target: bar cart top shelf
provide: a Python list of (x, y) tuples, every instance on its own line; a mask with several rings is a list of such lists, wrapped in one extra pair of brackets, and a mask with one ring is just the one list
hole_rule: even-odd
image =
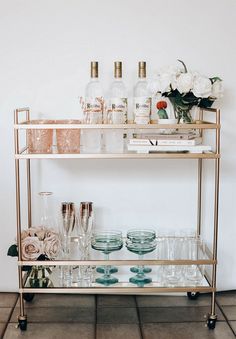
[[(14, 126), (15, 132), (20, 130), (39, 129), (100, 129), (104, 130), (109, 129), (120, 129), (138, 131), (142, 130), (151, 131), (164, 129), (189, 130), (201, 130), (200, 134), (205, 130), (220, 130), (220, 109), (211, 108), (203, 109), (199, 119), (190, 124), (164, 124), (153, 123), (145, 125), (140, 125), (132, 123), (124, 124), (88, 124), (72, 123), (70, 124), (66, 123), (62, 120), (48, 120), (50, 123), (41, 124), (34, 120), (29, 120), (29, 107), (15, 110), (15, 122)], [(182, 152), (163, 152), (139, 153), (131, 151), (125, 151), (121, 153), (108, 153), (104, 152), (88, 154), (89, 153), (58, 153), (56, 148), (53, 149), (51, 153), (43, 154), (38, 153), (36, 154), (27, 152), (27, 147), (24, 147), (14, 154), (16, 159), (215, 159), (220, 158), (219, 150), (200, 153)], [(206, 121), (203, 118), (203, 111), (209, 112), (215, 114), (214, 122)], [(26, 112), (26, 121), (19, 122), (19, 112)]]

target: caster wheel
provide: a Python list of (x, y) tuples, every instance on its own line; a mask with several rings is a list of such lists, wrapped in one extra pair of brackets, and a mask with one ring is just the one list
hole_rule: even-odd
[(199, 292), (187, 292), (187, 295), (190, 300), (194, 300), (198, 299), (198, 298), (200, 294)]
[(27, 302), (31, 302), (34, 298), (35, 294), (31, 293), (24, 293), (23, 295), (23, 299)]
[(216, 318), (214, 319), (209, 318), (207, 321), (207, 327), (212, 330), (215, 329), (217, 319)]
[(18, 322), (19, 327), (21, 331), (26, 331), (27, 329), (27, 319), (19, 319)]

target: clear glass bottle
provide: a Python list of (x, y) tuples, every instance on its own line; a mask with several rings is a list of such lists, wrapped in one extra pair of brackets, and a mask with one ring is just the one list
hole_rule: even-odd
[[(106, 122), (110, 124), (122, 124), (127, 123), (127, 112), (128, 106), (127, 91), (123, 81), (122, 80), (122, 62), (117, 60), (114, 64), (114, 79), (110, 87), (109, 96), (109, 102)], [(109, 129), (104, 132), (104, 143), (105, 151), (109, 153), (122, 153), (124, 148), (124, 138), (123, 140), (124, 133), (124, 129)]]
[(121, 61), (117, 61), (115, 62), (114, 63), (114, 79), (110, 87), (109, 100), (109, 102), (108, 123), (120, 124), (127, 123), (127, 114), (128, 106), (127, 91), (124, 83), (122, 79), (122, 63)]
[(137, 124), (146, 124), (150, 123), (151, 107), (151, 97), (149, 92), (148, 89), (146, 78), (146, 62), (143, 61), (139, 62), (138, 79), (138, 80), (134, 88), (134, 122)]
[[(98, 65), (98, 61), (91, 61), (91, 78), (85, 89), (85, 105), (83, 122), (86, 124), (101, 124), (103, 121), (103, 109), (104, 105), (103, 92), (102, 87), (99, 80)], [(101, 150), (101, 130), (91, 130), (87, 129), (82, 131), (82, 141), (83, 149), (85, 153), (99, 153)]]

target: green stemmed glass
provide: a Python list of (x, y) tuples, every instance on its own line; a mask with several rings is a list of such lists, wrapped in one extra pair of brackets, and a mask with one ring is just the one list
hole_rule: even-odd
[[(92, 237), (91, 241), (91, 245), (93, 249), (103, 252), (104, 256), (104, 260), (109, 260), (109, 254), (112, 252), (120, 250), (123, 246), (122, 232), (118, 231), (102, 231), (100, 232), (95, 232)], [(102, 268), (104, 268), (104, 272), (103, 276), (96, 279), (96, 282), (104, 285), (107, 286), (118, 282), (117, 278), (111, 275), (111, 267), (110, 265), (106, 265)]]
[[(134, 229), (127, 232), (127, 240), (128, 238), (131, 242), (138, 243), (149, 242), (153, 241), (156, 237), (156, 233), (155, 230), (149, 229), (145, 229), (141, 230), (137, 229)], [(137, 267), (132, 267), (131, 266), (130, 271), (134, 273), (138, 273), (139, 272), (139, 268)], [(143, 267), (143, 272), (145, 273), (149, 273), (153, 270), (149, 267)]]
[[(157, 241), (155, 239), (155, 231), (149, 230), (132, 230), (127, 233), (127, 237), (126, 246), (128, 250), (139, 255), (139, 260), (143, 260), (143, 256), (148, 253), (149, 253), (155, 250), (157, 245)], [(138, 265), (136, 269), (136, 266), (135, 268), (131, 268), (134, 273), (134, 269), (137, 274), (129, 279), (130, 282), (142, 287), (146, 284), (151, 282), (153, 280), (145, 275), (144, 265)]]

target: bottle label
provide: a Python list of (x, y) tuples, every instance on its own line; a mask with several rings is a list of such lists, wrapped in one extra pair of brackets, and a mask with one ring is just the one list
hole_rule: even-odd
[(137, 124), (141, 124), (146, 125), (144, 124), (149, 124), (150, 120), (150, 117), (140, 116), (136, 116), (135, 119), (135, 123)]
[(151, 109), (151, 98), (149, 97), (135, 97), (134, 100), (134, 110), (135, 120), (136, 118), (137, 117), (149, 117), (150, 119)]
[(112, 123), (119, 124), (127, 123), (128, 107), (128, 102), (127, 98), (111, 98), (110, 101), (110, 112), (108, 120), (108, 123)]
[(85, 105), (84, 118), (84, 122), (87, 123), (94, 124), (98, 124), (102, 123), (103, 107), (103, 99), (98, 97), (94, 98), (86, 98)]

